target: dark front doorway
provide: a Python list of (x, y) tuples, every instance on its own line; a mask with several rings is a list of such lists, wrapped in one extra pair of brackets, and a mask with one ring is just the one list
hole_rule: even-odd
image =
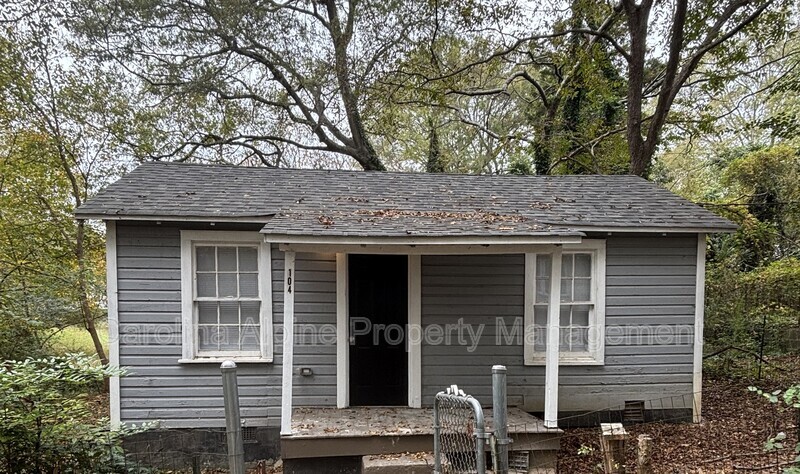
[(351, 406), (407, 406), (408, 365), (406, 347), (408, 280), (408, 256), (388, 255), (349, 255), (349, 318), (350, 324), (349, 385)]

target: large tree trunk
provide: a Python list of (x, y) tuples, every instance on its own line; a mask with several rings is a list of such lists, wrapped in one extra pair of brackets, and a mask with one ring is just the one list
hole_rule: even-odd
[(628, 0), (623, 2), (631, 40), (628, 79), (626, 135), (630, 160), (630, 173), (640, 176), (645, 176), (649, 168), (650, 160), (646, 152), (645, 141), (642, 132), (642, 109), (646, 44), (648, 22), (652, 1), (643, 1), (639, 6)]
[(358, 97), (350, 82), (347, 49), (352, 38), (355, 19), (355, 12), (358, 2), (351, 0), (345, 24), (341, 24), (335, 0), (327, 0), (326, 4), (329, 23), (328, 27), (334, 46), (334, 68), (341, 97), (345, 107), (348, 123), (352, 135), (353, 145), (356, 151), (353, 156), (365, 170), (373, 170), (384, 171), (385, 167), (379, 158), (366, 133), (358, 106)]

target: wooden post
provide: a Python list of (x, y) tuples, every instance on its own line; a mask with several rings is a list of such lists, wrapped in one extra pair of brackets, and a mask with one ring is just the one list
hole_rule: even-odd
[(604, 470), (606, 474), (624, 474), (625, 470), (625, 442), (628, 438), (628, 434), (621, 423), (601, 423), (601, 431), (600, 442), (604, 459)]
[(545, 361), (545, 388), (544, 421), (545, 426), (549, 428), (558, 428), (558, 406), (559, 360), (560, 327), (560, 309), (562, 246), (556, 246), (551, 256), (550, 294), (547, 321), (547, 343)]
[(294, 325), (294, 286), (295, 252), (287, 251), (284, 255), (284, 292), (283, 323), (284, 329), (283, 352), (282, 379), (281, 435), (288, 435), (292, 434), (293, 376), (293, 347), (294, 339), (293, 335)]
[(651, 474), (652, 472), (651, 458), (652, 454), (652, 438), (646, 434), (638, 435), (637, 458), (637, 474)]

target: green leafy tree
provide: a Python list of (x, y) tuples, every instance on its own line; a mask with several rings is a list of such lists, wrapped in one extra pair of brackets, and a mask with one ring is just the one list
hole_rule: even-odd
[[(92, 63), (82, 62), (70, 54), (70, 40), (60, 20), (58, 4), (22, 2), (14, 5), (26, 13), (13, 20), (11, 27), (0, 30), (0, 95), (3, 106), (0, 117), (4, 124), (0, 132), (0, 268), (3, 274), (0, 280), (2, 311), (11, 321), (30, 320), (26, 330), (56, 328), (72, 324), (82, 324), (91, 336), (97, 356), (106, 364), (107, 358), (94, 322), (104, 316), (102, 304), (103, 240), (98, 230), (83, 221), (75, 221), (71, 212), (109, 179), (126, 169), (128, 126), (132, 122), (123, 85), (114, 74)], [(9, 356), (19, 357), (18, 351), (10, 351)]]

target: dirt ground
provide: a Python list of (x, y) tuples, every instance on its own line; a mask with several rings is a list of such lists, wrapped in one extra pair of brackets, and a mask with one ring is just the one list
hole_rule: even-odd
[[(749, 385), (771, 390), (787, 387), (791, 382), (800, 383), (800, 372), (795, 364), (789, 364), (792, 368), (771, 379), (758, 382), (750, 380), (708, 379), (704, 381), (703, 409), (704, 421), (699, 424), (678, 424), (656, 423), (627, 427), (631, 440), (626, 447), (627, 472), (635, 472), (636, 449), (636, 436), (648, 433), (653, 439), (653, 452), (652, 463), (654, 473), (780, 473), (787, 463), (795, 458), (794, 447), (797, 442), (798, 420), (796, 411), (778, 407), (757, 394), (748, 390)], [(565, 430), (559, 455), (559, 473), (586, 473), (603, 472), (598, 428)], [(780, 432), (786, 432), (785, 448), (769, 454), (764, 449), (767, 439)]]

